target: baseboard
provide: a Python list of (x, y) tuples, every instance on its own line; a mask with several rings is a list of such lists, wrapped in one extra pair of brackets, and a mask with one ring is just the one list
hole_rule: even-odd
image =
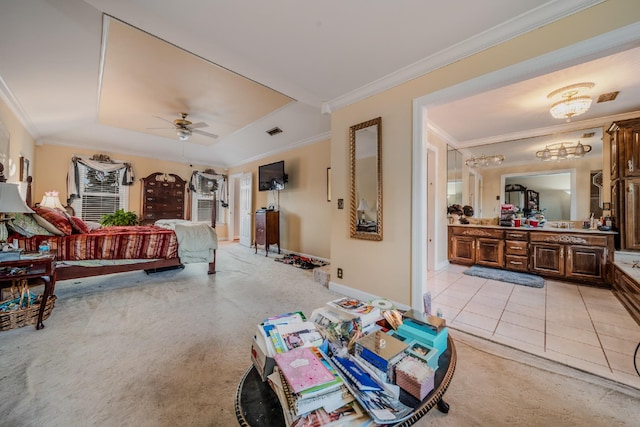
[[(361, 291), (347, 286), (330, 281), (328, 287), (329, 289), (344, 295), (345, 296), (358, 299), (362, 301), (372, 301), (370, 300), (381, 298), (381, 297), (370, 293)], [(387, 298), (397, 309), (404, 310), (408, 310), (412, 307)]]
[(436, 268), (435, 266), (435, 271), (443, 270), (443, 269), (447, 268), (450, 264), (448, 260), (445, 260), (437, 264)]

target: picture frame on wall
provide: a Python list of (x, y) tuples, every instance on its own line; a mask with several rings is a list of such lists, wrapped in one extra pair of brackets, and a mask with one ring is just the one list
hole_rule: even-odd
[(27, 182), (27, 178), (29, 175), (29, 161), (26, 157), (22, 156), (20, 158), (20, 181), (23, 182)]
[(327, 169), (327, 201), (330, 202), (331, 200), (331, 176), (331, 169), (329, 166)]

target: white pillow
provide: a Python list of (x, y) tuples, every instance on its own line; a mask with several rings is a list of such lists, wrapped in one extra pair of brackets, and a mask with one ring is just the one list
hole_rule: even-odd
[(65, 234), (48, 221), (39, 215), (34, 213), (33, 216), (38, 224), (54, 235), (62, 236), (65, 235)]

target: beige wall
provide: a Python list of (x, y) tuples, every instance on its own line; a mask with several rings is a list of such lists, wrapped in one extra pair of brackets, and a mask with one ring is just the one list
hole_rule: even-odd
[[(280, 247), (285, 250), (327, 259), (331, 258), (329, 237), (331, 204), (327, 200), (327, 169), (330, 165), (330, 144), (329, 140), (307, 145), (286, 152), (273, 155), (239, 166), (229, 169), (229, 175), (250, 172), (253, 177), (253, 211), (259, 208), (279, 204), (280, 216)], [(258, 192), (258, 166), (284, 160), (288, 181), (284, 189), (274, 198), (274, 191)]]
[[(36, 161), (34, 154), (34, 140), (11, 110), (2, 97), (0, 97), (0, 119), (9, 134), (9, 164), (5, 164), (4, 174), (7, 179), (7, 182), (18, 183), (20, 178), (19, 160), (22, 155), (30, 161), (30, 169), (32, 172)], [(21, 191), (23, 195), (26, 188), (25, 184), (21, 184)]]
[[(62, 146), (46, 144), (35, 148), (35, 158), (41, 160), (36, 162), (36, 166), (33, 170), (34, 182), (33, 194), (35, 202), (39, 202), (46, 191), (59, 190), (61, 200), (64, 204), (68, 196), (66, 185), (67, 170), (72, 157), (76, 155), (82, 155), (105, 154), (116, 160), (126, 161), (132, 164), (135, 180), (133, 185), (129, 187), (129, 210), (141, 214), (141, 183), (140, 179), (156, 172), (175, 174), (188, 181), (191, 176), (193, 170), (203, 170), (209, 166), (203, 165), (191, 165), (184, 163), (167, 161), (116, 153), (105, 150), (98, 151)], [(220, 239), (227, 239), (227, 225), (219, 225), (216, 230)], [(226, 171), (217, 170), (218, 174)]]
[[(640, 10), (634, 2), (625, 0), (609, 0), (565, 19), (543, 27), (396, 87), (334, 112), (332, 118), (331, 163), (334, 177), (333, 186), (335, 198), (348, 199), (348, 132), (349, 126), (380, 116), (382, 117), (383, 208), (383, 239), (380, 243), (349, 238), (348, 209), (332, 211), (331, 250), (332, 261), (331, 282), (383, 297), (388, 297), (405, 304), (411, 304), (411, 252), (412, 232), (411, 228), (412, 142), (412, 101), (417, 98), (471, 79), (579, 42), (640, 20)], [(337, 279), (335, 272), (338, 267), (344, 270), (343, 279)]]

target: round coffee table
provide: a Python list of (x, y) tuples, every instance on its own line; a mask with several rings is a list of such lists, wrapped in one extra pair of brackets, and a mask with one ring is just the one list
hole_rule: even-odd
[[(281, 406), (276, 394), (270, 387), (268, 382), (263, 382), (253, 364), (244, 374), (237, 388), (235, 402), (235, 409), (237, 420), (242, 427), (263, 427), (286, 426)], [(435, 373), (434, 389), (421, 401), (402, 390), (400, 396), (400, 401), (414, 409), (413, 416), (394, 426), (411, 426), (435, 406), (442, 412), (447, 413), (450, 406), (443, 400), (443, 396), (449, 386), (455, 370), (457, 357), (453, 340), (449, 334), (446, 351), (439, 358), (439, 366)]]

